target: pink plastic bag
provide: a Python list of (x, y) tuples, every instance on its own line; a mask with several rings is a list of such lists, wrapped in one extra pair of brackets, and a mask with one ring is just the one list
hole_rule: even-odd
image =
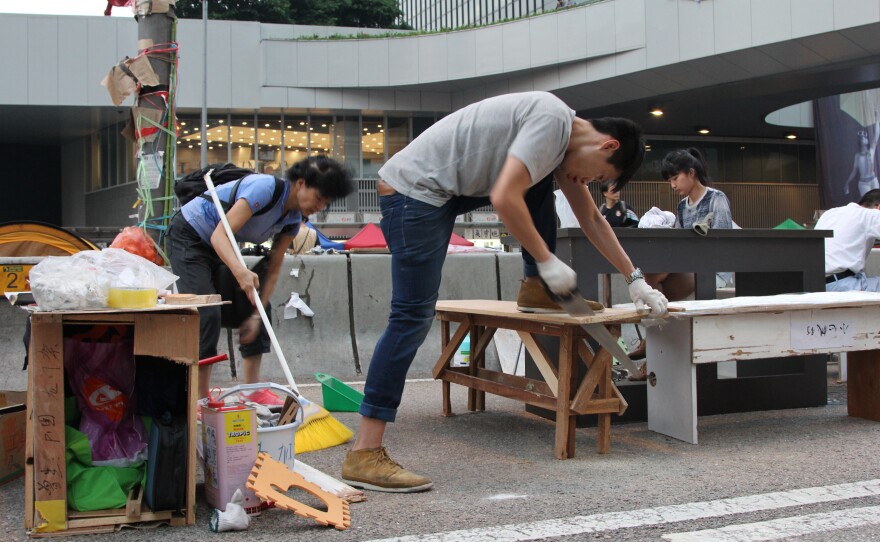
[(136, 413), (135, 398), (135, 361), (133, 353), (133, 343), (129, 338), (112, 342), (90, 342), (67, 337), (64, 341), (64, 362), (69, 384), (76, 397), (81, 416), (79, 430), (87, 435), (92, 449), (93, 465), (124, 467), (146, 459), (146, 430)]

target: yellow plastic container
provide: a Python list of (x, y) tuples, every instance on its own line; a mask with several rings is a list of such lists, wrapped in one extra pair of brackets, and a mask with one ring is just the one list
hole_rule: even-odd
[(111, 287), (108, 296), (108, 306), (111, 308), (149, 308), (157, 305), (157, 290), (152, 288), (119, 288)]

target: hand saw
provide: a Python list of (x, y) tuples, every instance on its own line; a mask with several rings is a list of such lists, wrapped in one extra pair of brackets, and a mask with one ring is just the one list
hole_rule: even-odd
[[(580, 326), (602, 347), (607, 351), (632, 375), (639, 374), (640, 370), (621, 347), (615, 338), (602, 323), (580, 324)], [(556, 295), (544, 284), (545, 289), (552, 299), (556, 302), (572, 317), (583, 317), (596, 315), (587, 302), (576, 288), (565, 296)]]

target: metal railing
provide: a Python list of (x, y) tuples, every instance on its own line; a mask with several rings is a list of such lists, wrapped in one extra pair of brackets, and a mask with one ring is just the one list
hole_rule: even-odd
[[(792, 184), (739, 182), (735, 183), (717, 183), (712, 186), (726, 193), (731, 204), (734, 221), (740, 226), (746, 228), (770, 228), (789, 218), (801, 224), (812, 224), (814, 212), (819, 208), (819, 197), (818, 184)], [(631, 205), (640, 217), (653, 206), (674, 213), (681, 198), (670, 188), (669, 182), (653, 182), (639, 181), (630, 183), (623, 191), (623, 199)], [(355, 223), (364, 223), (363, 213), (369, 213), (372, 219), (380, 212), (375, 179), (357, 179), (357, 194), (343, 200), (335, 201), (318, 217), (317, 224), (334, 222), (335, 213), (356, 213)], [(588, 188), (598, 206), (603, 200), (598, 183), (591, 183)], [(495, 212), (494, 208), (490, 205), (481, 208), (474, 212)], [(465, 216), (462, 222), (471, 223), (471, 217)]]

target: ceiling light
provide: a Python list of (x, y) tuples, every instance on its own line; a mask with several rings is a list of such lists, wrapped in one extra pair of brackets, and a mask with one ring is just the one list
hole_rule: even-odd
[(224, 119), (223, 121), (222, 119), (218, 121), (221, 125), (222, 124), (224, 123)]
[(696, 132), (702, 135), (706, 135), (710, 133), (710, 131), (708, 127), (700, 126), (696, 126), (698, 127), (695, 127)]
[(664, 111), (661, 108), (657, 107), (650, 107), (649, 112), (652, 116), (656, 117), (660, 117), (664, 115)]
[(797, 139), (797, 135), (793, 133), (788, 133), (790, 134), (786, 134), (785, 137), (786, 139), (793, 140)]

